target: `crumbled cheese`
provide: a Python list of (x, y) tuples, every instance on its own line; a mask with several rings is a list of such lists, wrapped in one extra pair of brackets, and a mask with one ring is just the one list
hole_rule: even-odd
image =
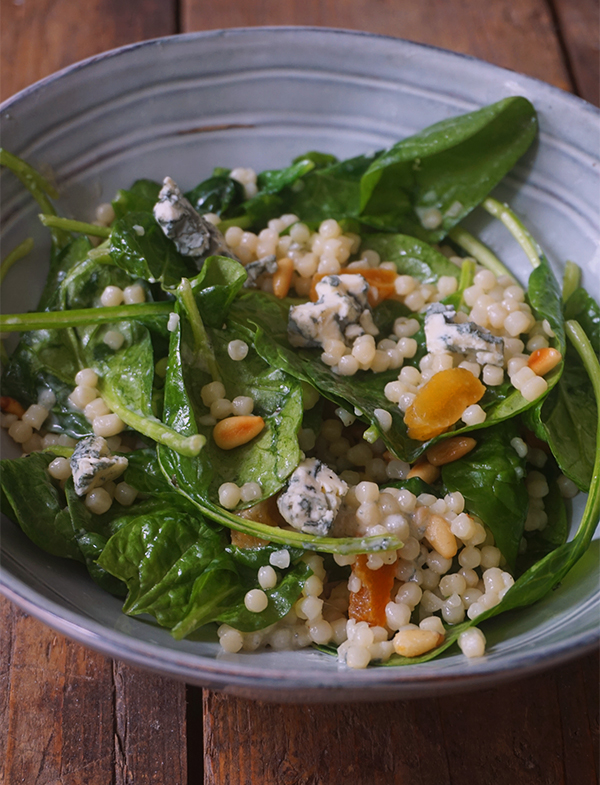
[(201, 216), (183, 194), (177, 185), (170, 177), (166, 177), (163, 182), (163, 186), (159, 194), (158, 201), (154, 206), (153, 211), (154, 216), (165, 235), (174, 242), (180, 254), (186, 256), (207, 258), (212, 255), (223, 255), (236, 259), (235, 255), (231, 251), (226, 244), (223, 235), (214, 225)]
[(288, 337), (292, 346), (314, 348), (323, 346), (326, 340), (341, 340), (345, 345), (350, 345), (349, 341), (365, 333), (365, 328), (361, 322), (369, 323), (367, 332), (371, 332), (370, 310), (367, 299), (368, 283), (361, 275), (353, 274), (328, 275), (316, 284), (316, 292), (319, 299), (315, 302), (309, 302), (290, 308), (288, 324)]
[(430, 354), (450, 353), (455, 354), (474, 354), (477, 362), (481, 365), (487, 364), (503, 366), (504, 358), (503, 352), (504, 348), (503, 339), (494, 335), (479, 325), (471, 321), (455, 323), (456, 312), (453, 307), (439, 303), (434, 303), (427, 308), (424, 325), (427, 349)]
[(179, 324), (180, 318), (179, 314), (174, 312), (170, 312), (167, 327), (168, 332), (175, 332), (177, 329)]
[(245, 267), (247, 278), (244, 283), (244, 287), (249, 288), (253, 288), (257, 286), (258, 279), (264, 274), (268, 274), (272, 275), (277, 272), (278, 267), (275, 255), (268, 255), (256, 261), (248, 263)]
[(340, 508), (343, 498), (348, 490), (348, 485), (342, 480), (328, 467), (316, 458), (303, 460), (292, 474), (285, 490), (279, 497), (277, 502), (279, 510), (284, 519), (294, 528), (307, 533), (323, 536), (327, 535)]
[(75, 491), (77, 495), (82, 496), (110, 480), (114, 480), (124, 472), (128, 465), (128, 459), (122, 456), (113, 456), (104, 437), (89, 436), (80, 440), (75, 447), (70, 460)]

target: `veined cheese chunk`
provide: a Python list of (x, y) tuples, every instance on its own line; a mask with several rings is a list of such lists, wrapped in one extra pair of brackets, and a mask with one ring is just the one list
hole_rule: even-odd
[(77, 495), (82, 496), (110, 480), (114, 480), (124, 472), (128, 465), (128, 460), (123, 456), (113, 456), (110, 452), (106, 440), (102, 437), (90, 436), (82, 439), (77, 443), (70, 460), (75, 491)]
[(253, 288), (257, 286), (257, 281), (259, 277), (266, 273), (273, 275), (278, 269), (278, 267), (275, 255), (268, 255), (256, 261), (248, 263), (245, 267), (247, 278), (244, 283), (244, 288)]
[(487, 330), (474, 322), (454, 323), (456, 312), (453, 307), (439, 303), (433, 303), (426, 311), (424, 328), (428, 353), (432, 354), (449, 353), (458, 353), (467, 355), (474, 355), (477, 362), (482, 365), (487, 364), (496, 365), (502, 367), (504, 362), (504, 343), (502, 338), (495, 336)]
[(164, 177), (163, 186), (159, 193), (158, 202), (154, 205), (153, 212), (155, 218), (165, 235), (174, 242), (179, 253), (186, 256), (207, 258), (212, 255), (222, 255), (237, 259), (228, 247), (222, 234), (215, 226), (201, 216), (183, 194), (176, 183), (169, 177)]
[(339, 340), (350, 346), (352, 340), (366, 332), (361, 325), (361, 318), (366, 311), (370, 316), (370, 310), (367, 299), (368, 283), (361, 275), (355, 274), (327, 275), (316, 284), (316, 292), (319, 299), (315, 302), (309, 302), (290, 308), (288, 324), (288, 339), (293, 346), (312, 348), (322, 347), (326, 340)]
[(285, 520), (294, 528), (304, 532), (321, 536), (327, 535), (340, 508), (343, 498), (348, 490), (348, 485), (342, 480), (328, 467), (315, 457), (302, 461), (290, 477), (286, 488), (277, 501), (278, 509)]

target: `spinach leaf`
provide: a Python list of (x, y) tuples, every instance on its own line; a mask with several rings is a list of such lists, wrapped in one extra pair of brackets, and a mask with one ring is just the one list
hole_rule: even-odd
[[(514, 165), (532, 143), (537, 131), (536, 115), (533, 106), (524, 98), (515, 95), (473, 112), (437, 123), (409, 138), (402, 140), (376, 158), (362, 178), (360, 186), (360, 219), (366, 224), (388, 231), (399, 231), (433, 242), (441, 240), (449, 230), (476, 207)], [(441, 224), (431, 229), (425, 228), (418, 216), (419, 211), (433, 208), (440, 211)]]
[(202, 182), (189, 192), (184, 195), (200, 214), (211, 213), (221, 215), (239, 206), (246, 199), (243, 184), (225, 175), (215, 175)]
[(112, 203), (113, 208), (117, 219), (122, 218), (129, 213), (142, 211), (148, 213), (152, 213), (153, 206), (157, 202), (159, 193), (161, 186), (159, 183), (146, 179), (136, 180), (129, 190), (120, 189)]
[(71, 269), (84, 260), (92, 249), (92, 245), (86, 236), (78, 236), (67, 244), (63, 249), (52, 258), (50, 268), (44, 289), (38, 304), (38, 311), (56, 309), (59, 286)]
[(247, 277), (244, 267), (238, 262), (229, 258), (220, 256), (214, 256), (208, 258), (204, 263), (201, 271), (193, 281), (192, 286), (199, 311), (203, 322), (214, 328), (221, 328), (226, 319), (229, 309)]
[(374, 234), (367, 236), (363, 244), (363, 249), (367, 248), (376, 251), (384, 261), (394, 261), (398, 274), (410, 275), (425, 283), (434, 283), (442, 276), (460, 277), (460, 269), (432, 246), (417, 238), (401, 234)]
[(528, 494), (523, 480), (525, 473), (525, 459), (519, 457), (510, 442), (519, 435), (517, 424), (512, 420), (486, 430), (485, 436), (472, 451), (462, 458), (442, 466), (442, 480), (450, 492), (459, 491), (465, 499), (467, 510), (482, 519), (493, 533), (496, 545), (506, 559), (510, 569), (514, 570), (528, 507)]
[(0, 461), (0, 481), (3, 493), (14, 513), (17, 522), (28, 538), (39, 547), (53, 555), (83, 561), (74, 533), (64, 494), (53, 481), (46, 469), (55, 456), (47, 453), (33, 453), (20, 459)]
[(190, 277), (198, 273), (198, 268), (195, 261), (190, 257), (184, 257), (177, 250), (174, 243), (167, 238), (151, 213), (141, 212), (133, 212), (127, 214), (116, 222), (110, 235), (110, 254), (116, 264), (132, 276), (141, 278), (151, 283), (160, 282), (163, 288), (169, 290), (177, 286), (183, 277)]

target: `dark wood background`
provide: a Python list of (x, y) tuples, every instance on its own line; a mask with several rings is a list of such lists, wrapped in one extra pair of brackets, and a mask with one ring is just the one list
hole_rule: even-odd
[[(598, 658), (597, 653), (501, 688), (450, 697), (360, 705), (276, 705), (237, 699), (172, 681), (108, 659), (62, 637), (0, 597), (0, 782), (6, 785), (144, 785), (152, 783), (171, 785), (391, 785), (589, 785), (598, 782)], [(300, 24), (358, 29), (402, 37), (463, 52), (546, 81), (599, 104), (599, 12), (597, 0), (299, 0), (1, 0), (0, 60), (2, 100), (53, 71), (101, 51), (147, 38), (182, 32), (237, 26)]]

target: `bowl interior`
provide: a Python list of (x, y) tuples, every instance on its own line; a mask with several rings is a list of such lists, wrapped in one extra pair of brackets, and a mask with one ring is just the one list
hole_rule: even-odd
[[(142, 176), (158, 180), (169, 174), (186, 190), (210, 174), (214, 166), (249, 166), (258, 171), (283, 165), (302, 152), (317, 149), (343, 157), (385, 147), (432, 123), (517, 93), (530, 98), (540, 114), (541, 138), (499, 187), (495, 196), (513, 205), (542, 244), (558, 276), (568, 258), (584, 269), (584, 283), (591, 293), (600, 290), (598, 257), (599, 217), (598, 110), (545, 84), (466, 57), (394, 39), (340, 31), (280, 28), (214, 32), (169, 38), (125, 48), (77, 65), (28, 89), (0, 107), (3, 146), (53, 175), (61, 190), (60, 213), (91, 221), (95, 206)], [(536, 606), (498, 618), (485, 627), (490, 653), (475, 663), (456, 653), (424, 665), (353, 672), (339, 669), (334, 659), (314, 651), (225, 655), (212, 640), (176, 641), (164, 630), (121, 614), (119, 601), (98, 589), (79, 566), (40, 552), (8, 519), (3, 518), (3, 591), (48, 623), (94, 647), (187, 680), (257, 696), (317, 699), (405, 697), (443, 689), (457, 689), (504, 678), (584, 650), (596, 641), (599, 600), (596, 574), (598, 547), (594, 547), (557, 591)], [(43, 285), (49, 245), (47, 235), (36, 219), (37, 207), (10, 173), (1, 173), (4, 254), (27, 236), (34, 236), (35, 250), (6, 281), (1, 294), (5, 312), (32, 309)], [(477, 211), (468, 222), (524, 282), (529, 273), (527, 260), (503, 227)], [(17, 451), (2, 432), (2, 457), (16, 457)], [(584, 500), (578, 497), (573, 505), (574, 521), (580, 516)]]

